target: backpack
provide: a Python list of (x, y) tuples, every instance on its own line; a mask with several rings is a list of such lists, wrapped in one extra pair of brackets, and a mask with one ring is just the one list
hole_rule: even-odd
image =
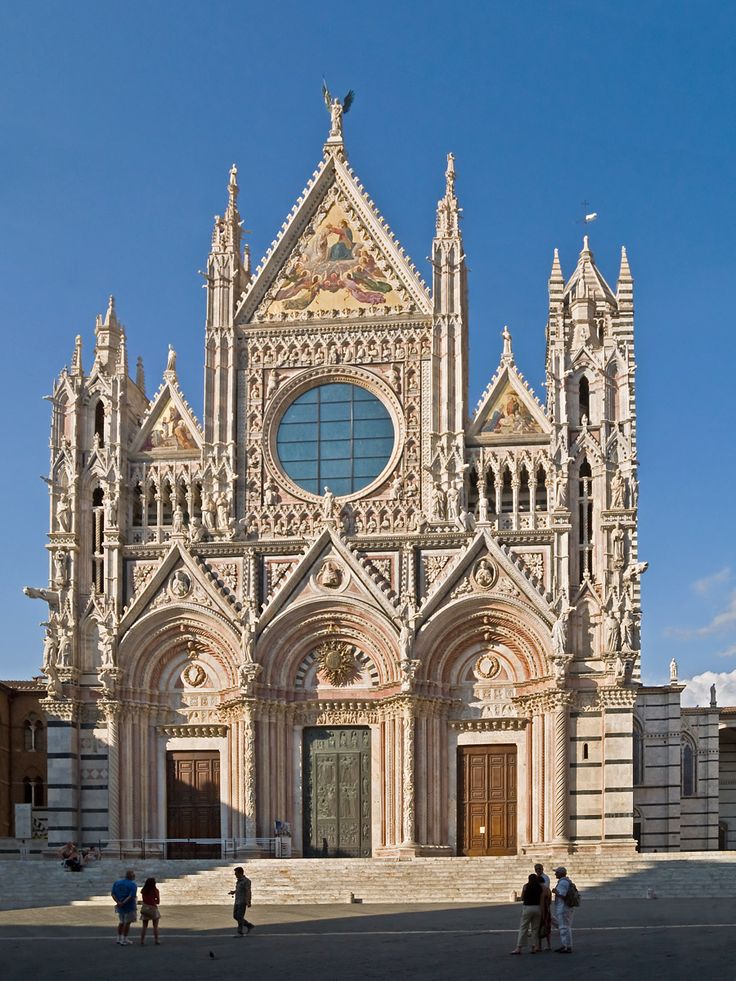
[(569, 885), (568, 890), (564, 898), (565, 906), (572, 908), (579, 907), (581, 903), (580, 894), (577, 888), (573, 882), (569, 879)]

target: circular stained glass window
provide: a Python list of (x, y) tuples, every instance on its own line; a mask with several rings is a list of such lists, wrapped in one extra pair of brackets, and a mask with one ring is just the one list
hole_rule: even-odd
[(310, 389), (295, 399), (282, 416), (277, 433), (277, 453), (281, 467), (293, 482), (304, 490), (316, 495), (322, 495), (326, 486), (338, 497), (358, 492), (372, 483), (388, 464), (394, 445), (394, 429), (388, 410), (378, 398), (365, 388), (351, 384), (335, 383), (321, 385)]

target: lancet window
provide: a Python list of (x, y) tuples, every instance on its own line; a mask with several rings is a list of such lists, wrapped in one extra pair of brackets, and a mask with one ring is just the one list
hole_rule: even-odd
[(683, 797), (691, 797), (696, 795), (697, 789), (697, 768), (695, 747), (693, 742), (687, 735), (683, 739), (681, 749), (681, 791)]
[(93, 491), (92, 500), (92, 567), (91, 571), (93, 588), (96, 593), (104, 592), (104, 553), (103, 548), (104, 526), (104, 490), (98, 487)]
[(593, 572), (593, 493), (592, 472), (587, 458), (583, 458), (579, 471), (578, 498), (578, 546), (579, 568), (579, 579), (581, 582), (587, 573), (592, 578)]
[(640, 723), (634, 719), (633, 729), (632, 752), (633, 773), (632, 776), (634, 786), (641, 786), (644, 782), (644, 754), (643, 731)]
[(105, 408), (102, 400), (98, 400), (95, 407), (94, 428), (95, 434), (98, 438), (100, 446), (104, 446), (105, 440)]

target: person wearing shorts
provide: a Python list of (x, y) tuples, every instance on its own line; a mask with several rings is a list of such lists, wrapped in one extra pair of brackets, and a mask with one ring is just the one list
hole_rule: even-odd
[(160, 895), (157, 887), (155, 878), (151, 877), (145, 880), (141, 893), (142, 902), (140, 911), (142, 923), (140, 944), (144, 945), (149, 920), (152, 924), (155, 945), (159, 945)]
[(136, 921), (136, 905), (137, 885), (135, 881), (135, 872), (131, 869), (127, 869), (124, 878), (118, 880), (112, 885), (111, 895), (115, 902), (115, 907), (118, 917), (117, 945), (129, 945), (128, 935), (131, 923)]

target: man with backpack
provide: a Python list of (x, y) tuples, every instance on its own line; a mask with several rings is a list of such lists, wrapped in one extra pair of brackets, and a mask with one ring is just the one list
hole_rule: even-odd
[(568, 877), (566, 868), (561, 866), (553, 870), (557, 880), (555, 888), (553, 889), (554, 899), (553, 917), (559, 931), (561, 946), (555, 951), (562, 953), (572, 953), (572, 923), (575, 909), (580, 903), (578, 890), (574, 884)]

